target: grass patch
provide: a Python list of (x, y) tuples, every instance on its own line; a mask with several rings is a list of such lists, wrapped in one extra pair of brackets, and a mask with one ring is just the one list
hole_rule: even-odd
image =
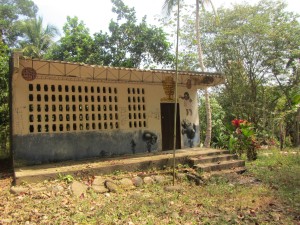
[[(27, 223), (44, 224), (154, 224), (262, 224), (298, 224), (300, 189), (299, 152), (295, 154), (290, 152), (282, 154), (275, 150), (266, 152), (260, 152), (256, 161), (247, 164), (248, 172), (242, 175), (225, 175), (212, 177), (206, 181), (204, 185), (198, 186), (193, 182), (186, 179), (179, 180), (175, 182), (183, 189), (179, 192), (171, 192), (165, 191), (165, 184), (159, 184), (145, 185), (137, 189), (119, 193), (98, 194), (90, 190), (83, 198), (74, 197), (70, 192), (70, 185), (63, 176), (55, 181), (49, 181), (47, 186), (64, 186), (64, 192), (48, 192), (13, 195), (3, 189), (0, 193), (0, 208), (1, 214), (0, 223), (5, 220), (9, 224), (23, 224)], [(126, 172), (118, 173), (111, 176), (124, 176)]]
[(271, 189), (275, 190), (276, 195), (280, 197), (282, 201), (291, 206), (296, 212), (300, 214), (300, 149), (289, 149), (282, 152), (276, 149), (271, 150), (260, 153), (257, 160), (252, 162), (247, 165), (251, 174), (270, 186)]

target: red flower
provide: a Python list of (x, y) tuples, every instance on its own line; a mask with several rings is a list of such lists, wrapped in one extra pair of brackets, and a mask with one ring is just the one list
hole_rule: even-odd
[(231, 121), (233, 126), (237, 128), (239, 128), (241, 124), (247, 122), (244, 120), (239, 119), (235, 119)]

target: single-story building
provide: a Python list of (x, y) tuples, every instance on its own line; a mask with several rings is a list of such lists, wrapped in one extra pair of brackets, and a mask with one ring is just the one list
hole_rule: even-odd
[[(108, 157), (155, 151), (161, 151), (173, 149), (174, 141), (175, 82), (176, 78), (176, 71), (160, 70), (150, 70), (109, 67), (66, 62), (35, 59), (27, 59), (18, 54), (14, 54), (11, 66), (11, 87), (12, 149), (15, 166), (29, 165), (62, 161), (85, 159), (95, 157)], [(178, 72), (178, 98), (177, 129), (176, 149), (199, 146), (199, 127), (197, 90), (203, 88), (224, 83), (224, 75), (217, 73), (185, 72)]]

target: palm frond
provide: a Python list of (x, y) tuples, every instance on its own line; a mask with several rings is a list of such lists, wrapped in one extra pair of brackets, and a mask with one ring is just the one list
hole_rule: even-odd
[(177, 5), (177, 0), (165, 0), (164, 4), (163, 5), (162, 9), (164, 13), (165, 14), (169, 16), (171, 13), (174, 6)]

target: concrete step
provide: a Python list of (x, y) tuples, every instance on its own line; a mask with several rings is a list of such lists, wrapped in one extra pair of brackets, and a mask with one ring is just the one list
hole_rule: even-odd
[(229, 161), (221, 161), (210, 163), (203, 163), (195, 165), (194, 166), (195, 169), (202, 172), (218, 171), (230, 169), (240, 167), (244, 167), (245, 165), (245, 161), (243, 160), (231, 160)]
[(215, 171), (206, 172), (204, 173), (211, 175), (209, 176), (214, 176), (214, 175), (218, 176), (219, 175), (230, 174), (234, 173), (238, 174), (242, 174), (242, 173), (246, 172), (247, 168), (246, 170), (246, 167), (233, 167), (235, 168), (225, 169), (227, 170)]
[(216, 151), (212, 151), (204, 152), (200, 155), (198, 156), (204, 157), (213, 156), (225, 154), (230, 154), (230, 152), (231, 151), (227, 150), (220, 149)]
[[(15, 180), (15, 184), (20, 184), (23, 182), (31, 183), (38, 182), (48, 179), (54, 179), (58, 177), (58, 174), (65, 175), (75, 175), (79, 172), (87, 172), (94, 175), (101, 175), (113, 173), (115, 171), (139, 171), (148, 170), (153, 168), (162, 169), (173, 166), (173, 151), (162, 151), (164, 152), (151, 153), (112, 158), (98, 159), (91, 159), (83, 161), (73, 161), (49, 164), (14, 168)], [(205, 148), (195, 148), (176, 150), (176, 158), (175, 162), (176, 166), (180, 164), (183, 165), (188, 163), (188, 159), (192, 157), (204, 157), (223, 154), (228, 154), (228, 150), (224, 150)]]
[(226, 161), (233, 160), (238, 158), (237, 155), (231, 154), (217, 154), (219, 155), (206, 156), (202, 156), (192, 157), (188, 160), (190, 160), (190, 165), (195, 165), (205, 163), (211, 163), (215, 162)]

